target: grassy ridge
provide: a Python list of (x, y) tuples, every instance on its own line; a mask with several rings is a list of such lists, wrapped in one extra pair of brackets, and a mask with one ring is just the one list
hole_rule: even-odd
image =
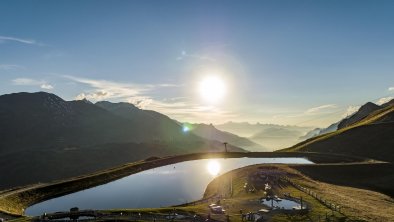
[[(283, 149), (279, 151), (281, 152), (288, 152), (301, 151), (305, 151), (309, 150), (310, 145), (330, 139), (349, 131), (354, 129), (372, 124), (374, 124), (385, 118), (386, 116), (394, 114), (394, 105), (393, 105), (381, 109), (374, 112), (369, 115), (365, 118), (358, 122), (354, 124), (349, 126), (330, 133), (325, 134), (306, 140), (295, 145), (289, 148)], [(383, 123), (382, 123), (383, 126), (385, 124)], [(381, 124), (376, 124), (376, 125), (380, 125)], [(367, 136), (369, 135), (364, 135)], [(372, 145), (374, 144), (369, 144)]]

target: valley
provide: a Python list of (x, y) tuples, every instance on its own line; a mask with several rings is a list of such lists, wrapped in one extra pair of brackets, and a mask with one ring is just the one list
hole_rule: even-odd
[[(373, 109), (361, 109), (350, 117), (354, 121), (342, 128), (347, 118), (338, 123), (338, 130), (317, 135), (291, 147), (273, 152), (249, 152), (255, 150), (268, 150), (263, 146), (252, 141), (258, 136), (243, 137), (224, 131), (222, 126), (201, 124), (179, 123), (159, 113), (139, 109), (129, 104), (100, 102), (95, 105), (86, 101), (79, 103), (67, 102), (51, 94), (38, 93), (1, 96), (2, 106), (3, 123), (17, 118), (20, 128), (12, 127), (2, 133), (25, 136), (30, 145), (2, 141), (4, 147), (13, 146), (13, 150), (2, 149), (2, 174), (8, 179), (1, 184), (3, 189), (0, 194), (0, 210), (16, 221), (38, 219), (32, 215), (24, 215), (30, 208), (49, 209), (40, 203), (48, 201), (54, 206), (57, 199), (69, 199), (73, 195), (81, 196), (89, 194), (91, 188), (98, 189), (133, 175), (157, 173), (163, 168), (163, 181), (179, 171), (203, 178), (205, 182), (194, 188), (181, 180), (171, 185), (163, 183), (162, 191), (172, 186), (173, 191), (166, 191), (170, 196), (151, 200), (145, 204), (129, 205), (117, 205), (113, 211), (111, 205), (84, 208), (80, 210), (93, 210), (90, 214), (105, 221), (111, 218), (130, 220), (138, 213), (148, 218), (165, 218), (174, 213), (174, 205), (180, 220), (187, 220), (193, 217), (202, 219), (240, 221), (244, 219), (239, 209), (247, 209), (256, 217), (262, 217), (266, 221), (316, 221), (325, 218), (334, 221), (390, 221), (393, 215), (381, 209), (389, 209), (393, 207), (394, 182), (392, 158), (392, 122), (393, 106), (391, 102)], [(49, 132), (32, 137), (22, 131), (37, 119), (36, 115), (20, 117), (21, 113), (6, 110), (18, 110), (17, 98), (27, 96), (37, 100), (30, 105), (32, 110), (44, 111), (47, 121), (54, 122), (52, 135), (64, 134), (63, 130), (69, 132), (56, 146), (40, 135), (50, 135)], [(235, 165), (231, 168), (219, 169), (227, 165), (223, 162), (212, 170), (222, 173), (213, 177), (197, 175), (202, 170), (182, 169), (181, 164), (201, 160), (225, 161), (241, 159), (244, 165)], [(277, 209), (260, 203), (262, 199), (275, 195), (282, 199), (286, 199), (285, 193), (289, 193), (296, 207), (300, 204), (302, 198), (307, 208), (300, 211)], [(299, 138), (302, 133), (283, 128), (271, 125), (260, 132), (266, 142), (268, 137)], [(247, 192), (242, 184), (247, 184), (254, 171), (264, 175), (273, 169), (279, 176), (264, 176), (272, 190), (253, 185), (253, 192)], [(111, 122), (116, 120), (122, 127), (109, 126), (114, 132), (98, 140), (89, 137), (100, 135), (99, 131), (84, 131), (82, 127), (95, 128), (107, 118), (112, 118)], [(208, 207), (209, 203), (220, 203), (226, 213), (216, 214)], [(283, 162), (287, 158), (304, 158), (314, 164)], [(135, 185), (141, 191), (123, 191), (127, 193), (147, 193), (148, 184)], [(89, 122), (87, 116), (96, 115), (96, 119), (103, 119), (100, 123), (93, 121)], [(152, 198), (162, 196), (153, 192), (162, 188), (152, 188)], [(118, 204), (124, 202), (120, 196), (111, 202)], [(237, 124), (231, 123), (227, 130), (234, 131)], [(86, 133), (85, 138), (73, 139), (76, 135)], [(362, 210), (374, 205), (373, 213)], [(67, 215), (66, 207), (60, 207), (55, 211), (63, 211)], [(137, 179), (125, 183), (139, 184)], [(33, 214), (42, 215), (42, 209)], [(72, 206), (79, 207), (75, 199)], [(103, 125), (103, 135), (108, 133)], [(341, 207), (332, 209), (331, 204)], [(134, 133), (137, 127), (141, 134)], [(182, 193), (182, 189), (193, 189)], [(104, 202), (98, 198), (95, 203)], [(87, 125), (75, 126), (82, 122)], [(151, 134), (150, 128), (156, 128)], [(377, 145), (371, 150), (371, 144)], [(153, 134), (157, 139), (152, 141)], [(146, 178), (140, 182), (150, 180)], [(92, 201), (93, 197), (86, 199)]]

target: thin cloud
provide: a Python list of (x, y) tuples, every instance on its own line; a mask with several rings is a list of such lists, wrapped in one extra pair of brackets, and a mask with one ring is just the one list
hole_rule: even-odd
[(78, 94), (75, 98), (77, 100), (84, 100), (82, 99), (92, 100), (96, 101), (105, 99), (109, 97), (109, 96), (108, 92), (102, 91), (98, 91), (96, 92), (86, 93), (82, 93)]
[(19, 69), (23, 69), (24, 67), (19, 65), (9, 64), (0, 64), (0, 70), (10, 70)]
[(166, 102), (172, 100), (171, 98), (160, 101), (153, 100), (146, 108), (155, 110), (159, 112), (163, 113), (183, 122), (192, 122), (197, 120), (200, 122), (211, 123), (215, 123), (227, 119), (233, 119), (239, 116), (238, 114), (220, 109), (220, 108), (212, 106), (202, 106), (198, 104), (190, 102), (185, 99), (179, 100), (181, 99), (177, 98), (177, 102)]
[(394, 91), (394, 85), (393, 87), (389, 87), (388, 90), (389, 91)]
[(41, 89), (52, 90), (54, 87), (50, 84), (44, 80), (37, 80), (29, 78), (15, 78), (17, 79), (13, 79), (12, 82), (13, 85), (26, 86), (39, 86)]
[(185, 51), (182, 51), (180, 56), (177, 57), (176, 60), (183, 60), (188, 58), (192, 58), (201, 60), (205, 60), (213, 62), (216, 61), (215, 59), (210, 57), (196, 54), (190, 54)]
[(165, 86), (146, 84), (120, 83), (111, 81), (103, 80), (99, 80), (77, 77), (68, 75), (64, 75), (63, 77), (78, 83), (85, 84), (92, 88), (91, 90), (87, 90), (79, 94), (75, 99), (85, 99), (92, 100), (96, 101), (106, 99), (114, 99), (127, 100), (134, 97), (139, 97), (148, 92), (152, 90), (156, 87), (168, 87), (167, 85)]
[(40, 43), (35, 40), (31, 39), (24, 39), (15, 37), (7, 36), (0, 36), (0, 43), (8, 42), (9, 41), (21, 43), (25, 44), (34, 45), (42, 46), (45, 44)]
[(148, 97), (135, 97), (128, 99), (128, 102), (133, 104), (137, 107), (141, 109), (147, 109), (149, 105), (153, 103), (155, 101), (152, 98)]
[(109, 99), (120, 101), (127, 101), (134, 104), (140, 108), (146, 108), (153, 100), (148, 94), (158, 89), (167, 88), (178, 87), (181, 85), (169, 84), (145, 84), (125, 83), (121, 83), (112, 81), (91, 79), (73, 76), (67, 75), (61, 76), (74, 82), (87, 85), (91, 88), (82, 92), (75, 97), (76, 100), (86, 99), (94, 101), (97, 101)]
[(337, 105), (333, 104), (325, 104), (327, 105), (323, 105), (316, 107), (311, 108), (304, 112), (307, 114), (314, 114), (331, 109), (337, 108)]
[(42, 85), (41, 83), (40, 88), (44, 89), (51, 90), (54, 88), (52, 85), (45, 83), (43, 84)]
[(378, 100), (376, 102), (377, 105), (381, 105), (390, 101), (393, 99), (394, 99), (394, 97), (388, 96), (390, 97), (385, 97), (381, 98)]
[(15, 78), (17, 79), (13, 79), (12, 81), (14, 85), (38, 85), (43, 83), (40, 81), (28, 78)]
[(161, 100), (152, 97), (151, 93), (159, 89), (163, 92), (163, 88), (174, 87), (178, 87), (183, 85), (167, 84), (146, 84), (122, 83), (104, 80), (97, 80), (72, 76), (67, 75), (62, 77), (77, 83), (88, 85), (91, 89), (86, 90), (77, 95), (75, 99), (79, 100), (86, 99), (94, 101), (107, 100), (129, 102), (142, 109), (154, 110), (167, 115), (173, 118), (183, 121), (193, 121), (197, 119), (202, 122), (215, 122), (224, 119), (230, 119), (238, 116), (233, 113), (211, 106), (201, 106), (198, 104), (191, 102), (185, 97), (166, 98)]
[(298, 119), (303, 120), (303, 121), (299, 123), (295, 123), (296, 125), (302, 123), (306, 122), (305, 119), (310, 119), (306, 121), (308, 122), (317, 118), (315, 117), (322, 118), (326, 118), (327, 116), (331, 116), (337, 113), (340, 115), (341, 110), (339, 110), (339, 107), (335, 104), (324, 104), (326, 105), (322, 105), (315, 107), (310, 108), (304, 111), (294, 112), (287, 112), (287, 111), (282, 114), (277, 114), (272, 116), (273, 121), (274, 120), (285, 119), (290, 119), (294, 120)]
[(344, 114), (343, 113), (342, 117), (345, 118), (352, 115), (359, 110), (361, 106), (349, 106), (346, 110)]

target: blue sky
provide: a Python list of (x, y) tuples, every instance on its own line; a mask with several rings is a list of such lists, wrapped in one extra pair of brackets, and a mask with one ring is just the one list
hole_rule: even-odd
[[(394, 1), (271, 1), (0, 1), (0, 94), (24, 91), (45, 91), (54, 93), (67, 100), (86, 98), (93, 101), (103, 100), (132, 102), (143, 108), (156, 110), (181, 121), (215, 123), (237, 121), (324, 126), (340, 119), (349, 111), (368, 101), (378, 102), (379, 99), (393, 97), (394, 91)], [(213, 105), (202, 100), (197, 91), (199, 82), (205, 75), (216, 74), (225, 82), (227, 90), (223, 100)]]

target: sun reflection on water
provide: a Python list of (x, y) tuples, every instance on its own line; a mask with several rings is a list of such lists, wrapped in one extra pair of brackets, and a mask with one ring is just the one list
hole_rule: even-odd
[(207, 169), (210, 175), (211, 174), (213, 176), (217, 176), (219, 173), (221, 168), (220, 163), (216, 160), (210, 160), (207, 165)]

